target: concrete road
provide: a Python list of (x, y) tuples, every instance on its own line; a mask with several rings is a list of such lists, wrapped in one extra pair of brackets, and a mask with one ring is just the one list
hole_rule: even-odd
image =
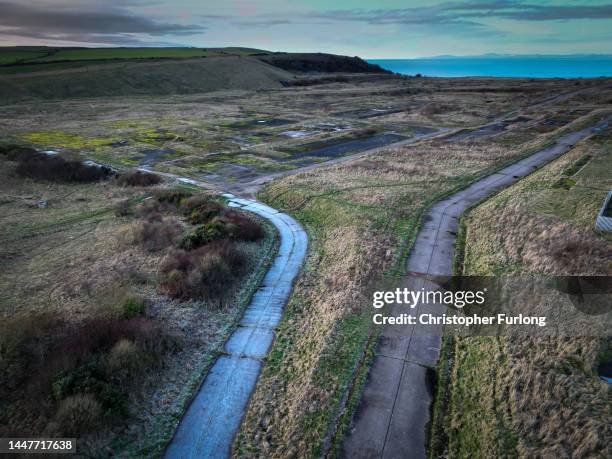
[[(424, 458), (426, 454), (426, 431), (430, 418), (430, 405), (432, 401), (433, 372), (430, 368), (438, 361), (442, 334), (442, 328), (417, 324), (412, 326), (401, 325), (384, 327), (375, 358), (364, 387), (360, 402), (353, 418), (352, 428), (343, 442), (341, 456), (348, 458)], [(569, 150), (572, 145), (592, 132), (593, 126), (567, 134), (557, 140), (555, 144), (474, 183), (468, 187), (437, 203), (429, 209), (408, 259), (407, 268), (409, 275), (404, 278), (401, 288), (435, 290), (440, 287), (426, 279), (436, 276), (448, 276), (452, 275), (453, 247), (460, 216), (468, 207), (506, 187)], [(442, 314), (443, 307), (427, 304), (427, 313)], [(406, 312), (405, 307), (395, 305), (387, 315), (395, 315), (401, 312)], [(609, 120), (602, 120), (595, 127), (606, 127)], [(416, 310), (417, 315), (426, 309), (419, 304)]]
[(226, 193), (230, 205), (257, 214), (273, 223), (280, 233), (280, 245), (278, 254), (244, 313), (239, 325), (226, 342), (223, 355), (217, 359), (181, 421), (165, 454), (165, 458), (225, 458), (229, 456), (232, 442), (240, 424), (251, 394), (254, 390), (261, 366), (261, 359), (266, 355), (274, 337), (274, 330), (281, 318), (283, 309), (291, 292), (293, 282), (302, 265), (307, 250), (307, 236), (301, 226), (290, 217), (256, 201), (241, 199)]

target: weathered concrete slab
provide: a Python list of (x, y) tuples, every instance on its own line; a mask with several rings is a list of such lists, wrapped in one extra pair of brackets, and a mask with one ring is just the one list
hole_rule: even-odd
[(241, 413), (247, 403), (258, 376), (261, 365), (260, 361), (248, 358), (242, 358), (230, 356), (225, 356), (219, 358), (213, 366), (180, 424), (171, 443), (166, 451), (165, 458), (220, 458), (229, 456), (231, 443), (242, 418)]
[(273, 340), (275, 328), (281, 320), (283, 309), (290, 295), (294, 280), (303, 264), (307, 247), (307, 234), (296, 221), (270, 207), (254, 201), (235, 197), (226, 192), (230, 206), (253, 212), (270, 221), (277, 229), (280, 236), (279, 251), (258, 289), (254, 294), (242, 317), (239, 325), (226, 342), (224, 349), (228, 355), (220, 357), (210, 370), (197, 394), (180, 423), (165, 454), (165, 458), (224, 458), (229, 456), (232, 442), (255, 386), (261, 365), (260, 361), (267, 353)]

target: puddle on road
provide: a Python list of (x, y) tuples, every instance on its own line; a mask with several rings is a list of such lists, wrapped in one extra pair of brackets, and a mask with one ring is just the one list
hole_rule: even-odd
[(281, 133), (280, 135), (285, 137), (294, 138), (299, 138), (308, 136), (313, 134), (315, 133), (311, 132), (300, 130), (295, 130), (291, 131), (286, 131)]

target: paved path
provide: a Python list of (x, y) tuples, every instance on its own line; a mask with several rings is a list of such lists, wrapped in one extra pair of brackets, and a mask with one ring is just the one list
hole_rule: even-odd
[[(382, 332), (376, 356), (364, 387), (361, 399), (353, 419), (353, 427), (342, 444), (342, 456), (348, 458), (424, 458), (426, 454), (426, 431), (430, 416), (430, 405), (432, 401), (433, 370), (427, 369), (437, 363), (443, 328), (422, 325), (386, 326)], [(432, 206), (426, 216), (409, 257), (407, 265), (408, 274), (400, 286), (419, 291), (421, 287), (434, 290), (439, 287), (426, 279), (432, 276), (450, 276), (452, 272), (453, 246), (460, 216), (471, 205), (514, 183), (540, 166), (568, 151), (572, 145), (592, 132), (593, 128), (589, 127), (563, 136), (552, 146), (480, 180)], [(386, 313), (391, 316), (406, 311), (404, 306), (395, 305)], [(440, 314), (444, 311), (441, 306), (426, 305), (427, 313)], [(606, 127), (608, 120), (602, 120), (596, 127)], [(416, 314), (420, 313), (421, 305), (417, 305)]]
[(293, 282), (301, 267), (306, 254), (307, 242), (306, 233), (298, 223), (290, 217), (256, 201), (237, 198), (230, 194), (224, 194), (229, 200), (229, 205), (257, 214), (274, 224), (280, 234), (280, 245), (278, 254), (244, 313), (239, 325), (226, 342), (223, 355), (213, 365), (180, 423), (165, 453), (165, 458), (224, 458), (229, 456), (232, 442), (240, 424), (251, 394), (254, 390), (261, 366), (261, 359), (266, 355), (274, 337), (274, 331), (281, 318), (283, 309), (291, 292)]

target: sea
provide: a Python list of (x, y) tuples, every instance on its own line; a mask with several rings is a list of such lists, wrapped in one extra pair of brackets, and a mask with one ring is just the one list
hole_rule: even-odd
[(473, 76), (496, 77), (556, 78), (581, 78), (608, 77), (612, 76), (612, 56), (529, 56), (487, 57), (448, 57), (405, 59), (367, 59), (369, 63), (377, 64), (386, 69), (400, 74), (411, 75), (420, 74), (424, 76), (441, 77), (468, 77)]

